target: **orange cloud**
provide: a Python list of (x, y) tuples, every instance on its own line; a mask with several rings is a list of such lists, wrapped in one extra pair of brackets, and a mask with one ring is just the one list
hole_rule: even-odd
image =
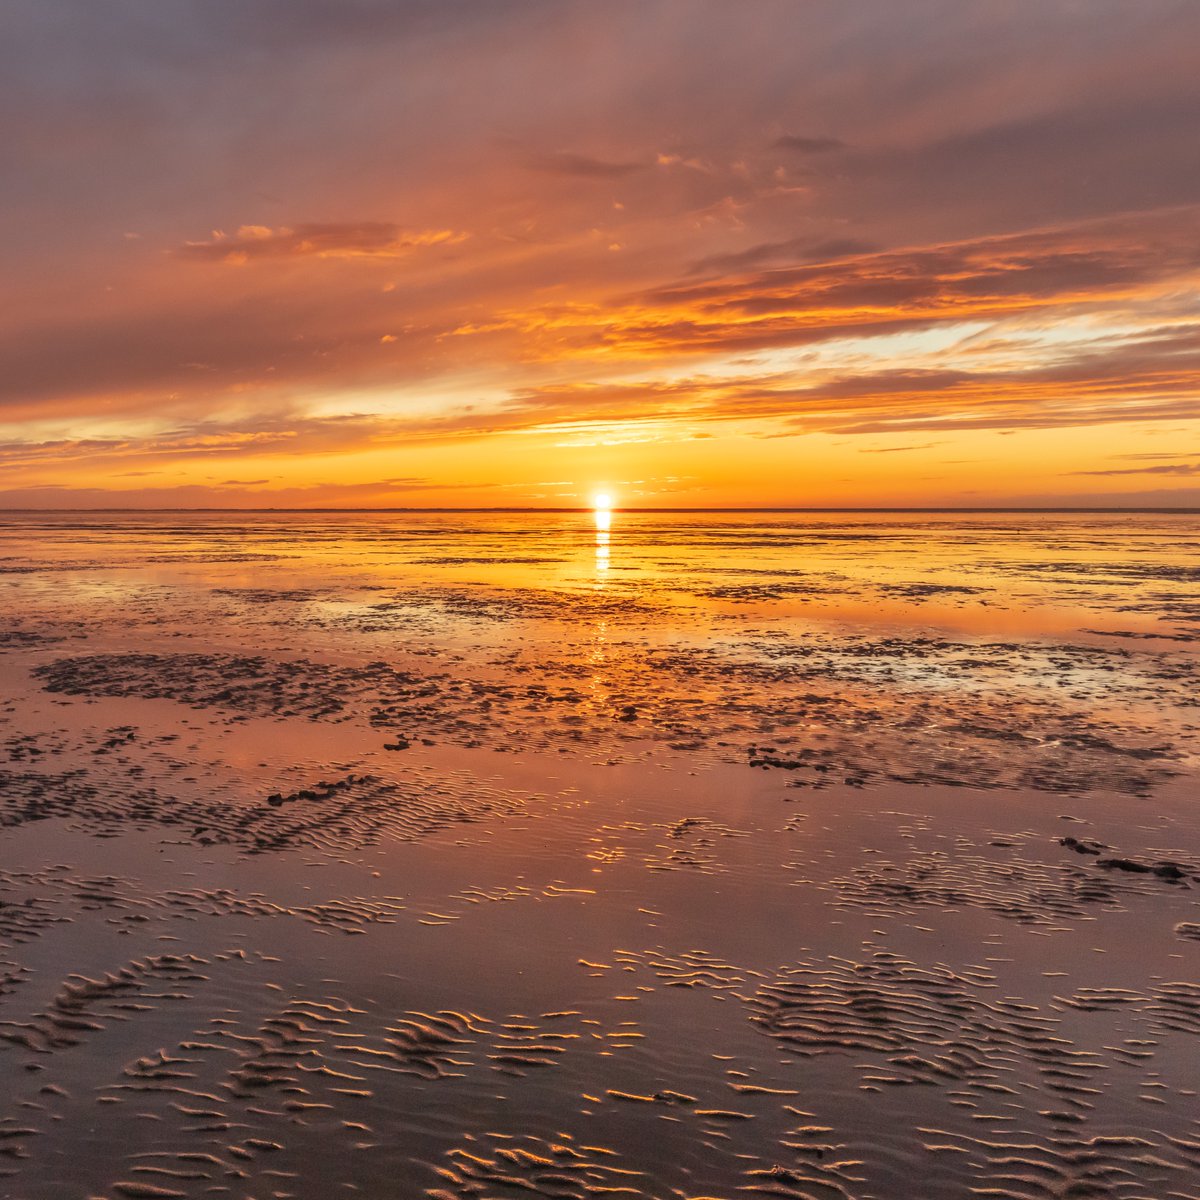
[(547, 354), (615, 352), (638, 356), (749, 350), (833, 340), (852, 334), (878, 334), (968, 320), (998, 320), (1053, 309), (1060, 313), (1136, 301), (1151, 288), (1200, 273), (1200, 208), (1186, 208), (1065, 227), (896, 251), (849, 255), (807, 265), (657, 288), (614, 303), (571, 304), (509, 315), (511, 326), (543, 346)]
[(457, 244), (465, 240), (468, 234), (447, 229), (408, 231), (388, 222), (362, 222), (358, 223), (304, 224), (294, 228), (242, 225), (234, 236), (216, 230), (208, 241), (189, 241), (175, 251), (176, 257), (204, 261), (218, 261), (239, 265), (255, 259), (284, 258), (317, 258), (340, 259), (373, 258), (403, 258), (423, 247)]

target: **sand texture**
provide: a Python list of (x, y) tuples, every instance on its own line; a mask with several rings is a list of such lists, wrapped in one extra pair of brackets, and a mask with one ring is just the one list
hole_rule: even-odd
[(835, 516), (615, 514), (609, 530), (582, 514), (38, 514), (0, 521), (0, 1200), (547, 1198), (878, 1200), (1200, 1199), (1200, 520), (1168, 515)]

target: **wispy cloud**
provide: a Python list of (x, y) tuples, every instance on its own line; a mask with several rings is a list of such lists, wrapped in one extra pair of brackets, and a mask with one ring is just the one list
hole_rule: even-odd
[(1109, 476), (1138, 475), (1188, 476), (1200, 474), (1200, 462), (1187, 462), (1189, 463), (1162, 464), (1136, 468), (1118, 468), (1085, 470), (1072, 472), (1077, 475)]
[(553, 174), (589, 179), (620, 179), (647, 169), (648, 164), (636, 161), (611, 161), (577, 153), (558, 152), (533, 157), (527, 160), (527, 164), (531, 169)]
[(772, 144), (775, 148), (798, 152), (806, 155), (827, 153), (835, 150), (844, 149), (846, 145), (843, 141), (835, 137), (791, 134), (787, 134), (776, 138)]
[(339, 259), (370, 258), (403, 258), (424, 247), (456, 244), (466, 239), (467, 234), (446, 229), (410, 231), (388, 222), (364, 222), (360, 223), (302, 224), (295, 228), (243, 225), (232, 235), (216, 230), (208, 240), (187, 242), (174, 253), (184, 259), (242, 264), (255, 259), (305, 257)]

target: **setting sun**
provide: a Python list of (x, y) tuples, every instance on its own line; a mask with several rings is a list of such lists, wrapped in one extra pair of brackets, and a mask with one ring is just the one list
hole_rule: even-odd
[(613, 507), (611, 494), (601, 492), (596, 494), (593, 498), (593, 508), (597, 510), (609, 510)]

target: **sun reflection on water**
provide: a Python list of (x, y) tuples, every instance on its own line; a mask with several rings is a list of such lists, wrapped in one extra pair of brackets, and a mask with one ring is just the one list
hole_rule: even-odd
[(595, 538), (595, 567), (597, 572), (603, 572), (609, 570), (610, 560), (610, 531), (606, 528), (597, 528)]
[[(607, 496), (598, 497), (593, 513), (595, 528), (595, 569), (598, 575), (608, 570), (610, 565), (610, 545), (612, 518), (612, 513)], [(601, 504), (601, 500), (606, 502)]]

